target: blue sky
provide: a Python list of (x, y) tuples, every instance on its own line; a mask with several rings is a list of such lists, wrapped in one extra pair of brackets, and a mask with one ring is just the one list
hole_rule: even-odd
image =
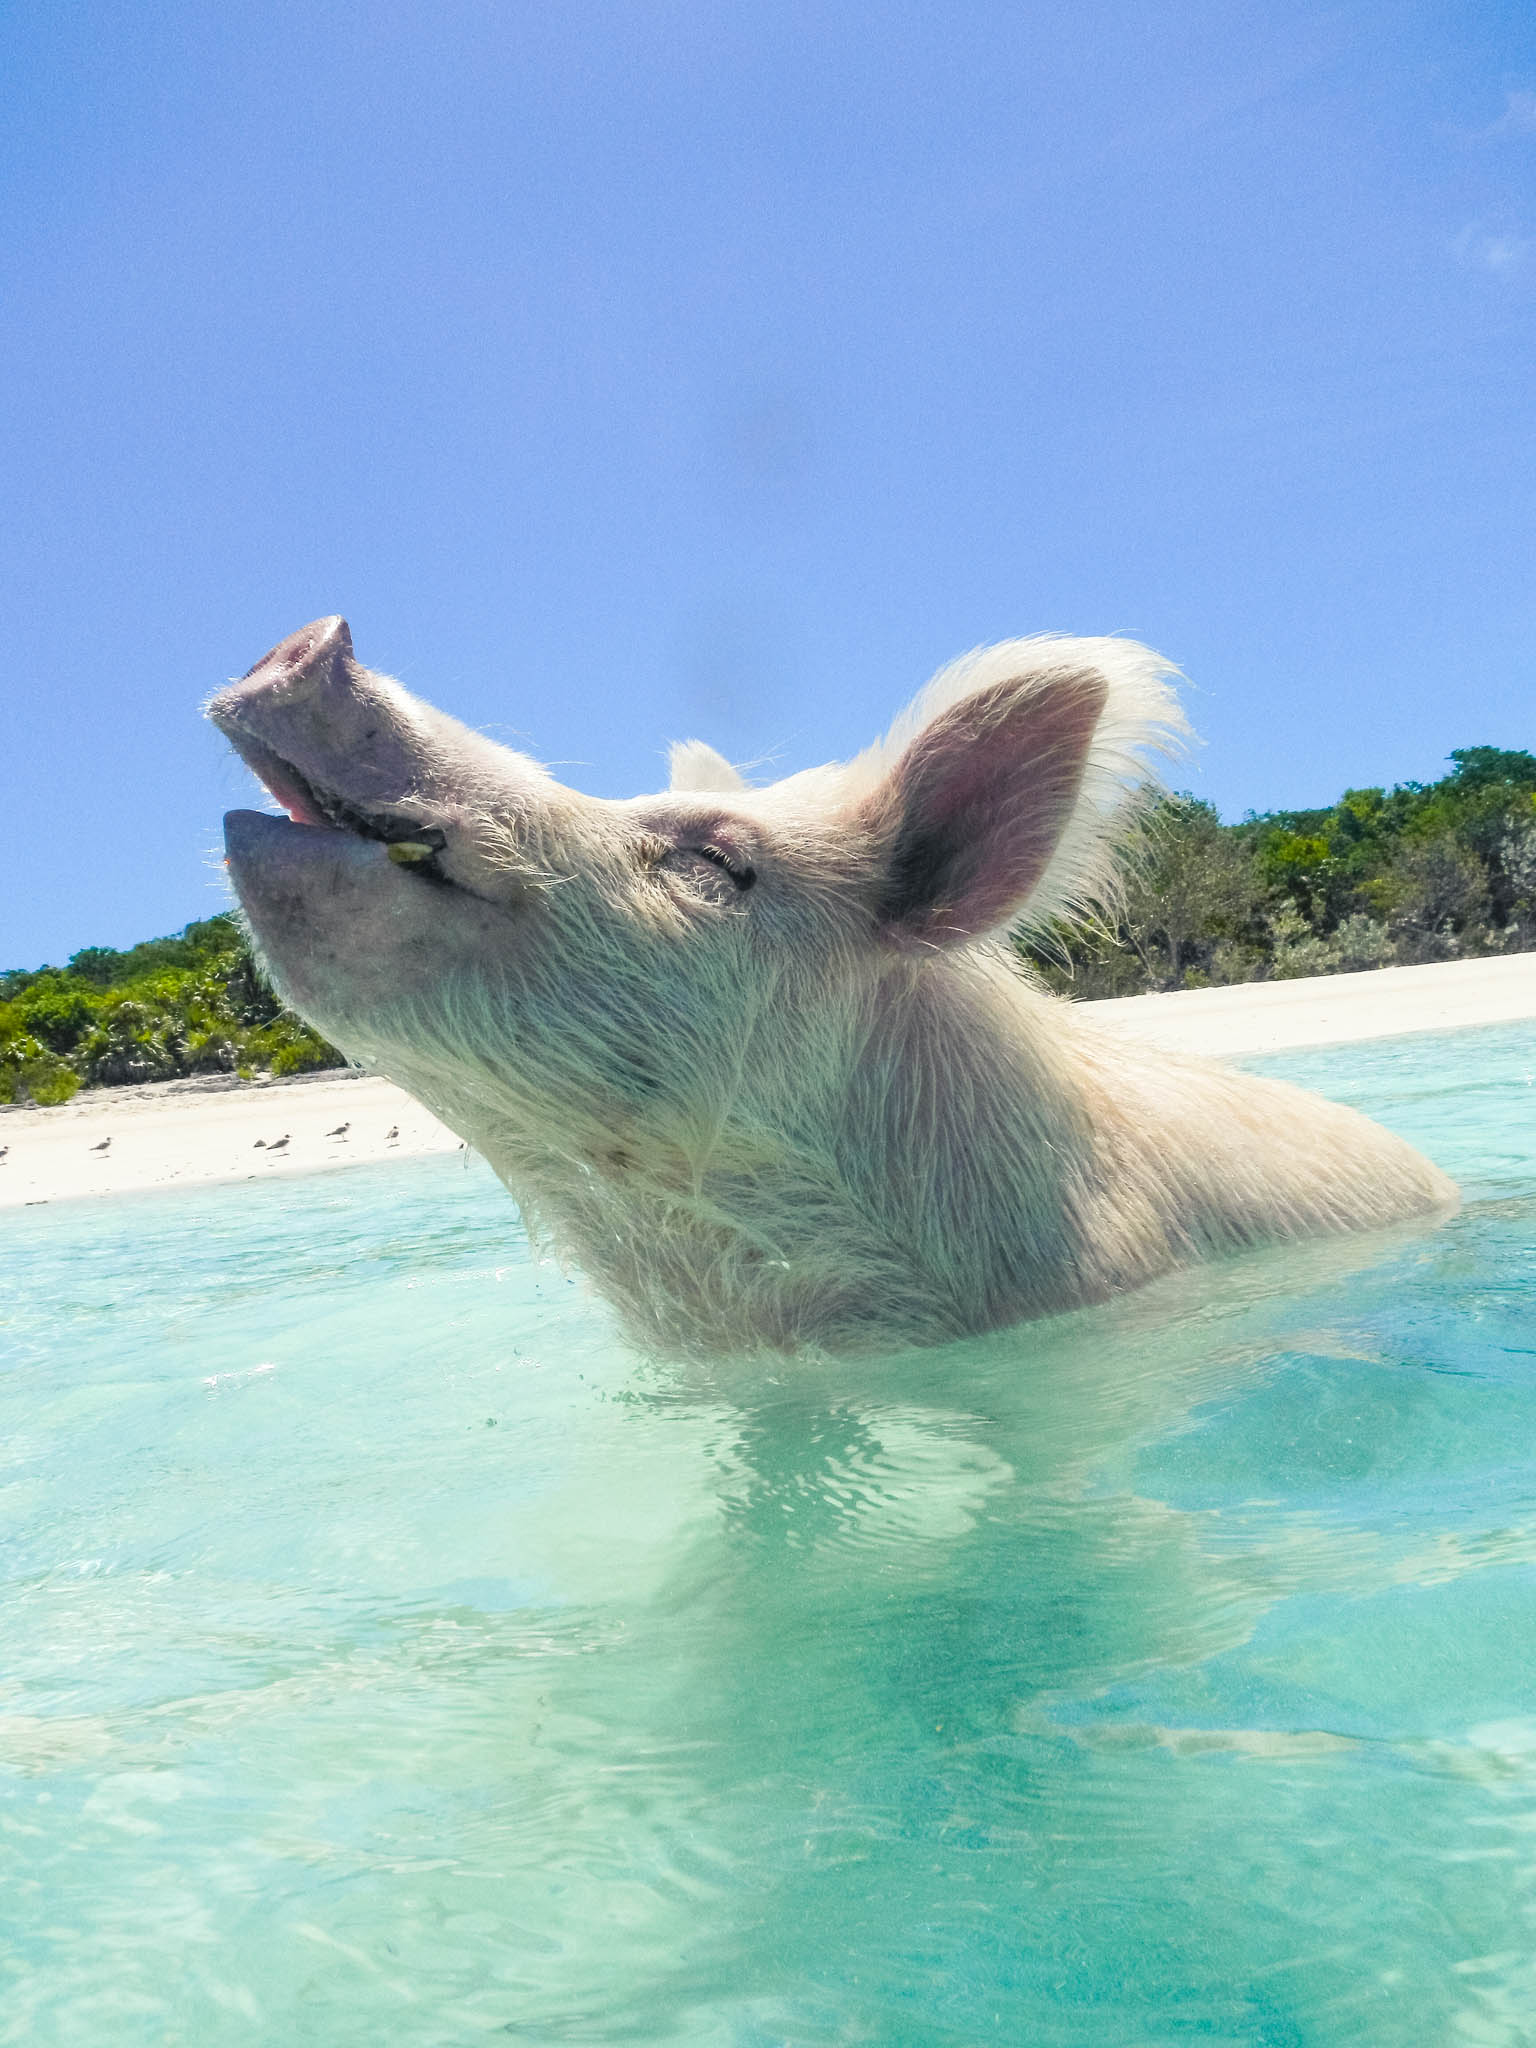
[(206, 693), (311, 616), (345, 611), (362, 658), (607, 795), (656, 786), (665, 741), (687, 733), (788, 770), (862, 745), (941, 661), (979, 642), (1033, 630), (1136, 633), (1185, 667), (1203, 747), (1183, 779), (1227, 814), (1328, 800), (1346, 785), (1436, 776), (1453, 745), (1536, 745), (1536, 12), (1497, 0), (1363, 4), (757, 4), (223, 0), (198, 7), (16, 2), (0, 13), (0, 200), (4, 221), (0, 791), (19, 838), (0, 900), (0, 967), (158, 934), (223, 905), (218, 819), (251, 785), (196, 710)]

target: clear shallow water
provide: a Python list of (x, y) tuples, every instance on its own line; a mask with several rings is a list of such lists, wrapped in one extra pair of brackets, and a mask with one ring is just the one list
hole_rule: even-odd
[(531, 1262), (491, 1176), (446, 1160), (6, 1216), (0, 1392), (0, 2042), (34, 2044), (644, 2042), (759, 2048), (781, 2043), (1243, 2044), (1523, 2044), (1536, 2033), (1536, 1031), (1524, 1026), (1253, 1062), (1356, 1102), (1416, 1139), (1465, 1181), (1470, 1206), (1449, 1228), (1242, 1259), (1175, 1279), (1106, 1309), (887, 1363), (708, 1374), (637, 1362), (581, 1287)]

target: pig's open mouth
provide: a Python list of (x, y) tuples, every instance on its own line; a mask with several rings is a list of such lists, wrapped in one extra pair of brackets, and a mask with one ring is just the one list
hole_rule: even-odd
[(445, 832), (382, 806), (366, 806), (313, 782), (297, 766), (225, 719), (218, 722), (249, 768), (296, 825), (326, 830), (344, 831), (384, 845), (391, 860), (426, 880), (455, 887), (438, 860), (447, 843)]

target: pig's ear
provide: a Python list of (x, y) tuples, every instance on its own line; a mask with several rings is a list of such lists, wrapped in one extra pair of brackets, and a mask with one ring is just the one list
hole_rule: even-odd
[(960, 944), (1022, 919), (1038, 925), (1066, 910), (1102, 898), (1113, 877), (1123, 815), (1147, 789), (1147, 769), (1139, 754), (1166, 744), (1183, 724), (1160, 660), (1128, 642), (1056, 640), (1011, 643), (970, 658), (941, 675), (883, 745), (854, 765), (860, 821), (873, 835), (876, 852), (874, 907), (880, 926), (897, 942), (929, 946)]
[(708, 744), (697, 740), (674, 742), (670, 749), (670, 790), (677, 792), (721, 792), (745, 789), (749, 786), (739, 772)]

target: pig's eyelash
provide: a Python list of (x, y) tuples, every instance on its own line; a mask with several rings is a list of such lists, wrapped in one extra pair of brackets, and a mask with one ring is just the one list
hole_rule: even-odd
[(738, 890), (743, 892), (753, 886), (757, 878), (756, 870), (739, 856), (710, 841), (691, 844), (680, 844), (655, 834), (645, 834), (639, 843), (638, 854), (641, 862), (650, 867), (661, 868), (668, 860), (683, 856), (692, 856), (704, 860), (727, 874)]
[(756, 882), (756, 870), (713, 843), (704, 843), (698, 846), (683, 849), (698, 854), (727, 873), (739, 889), (745, 891)]

